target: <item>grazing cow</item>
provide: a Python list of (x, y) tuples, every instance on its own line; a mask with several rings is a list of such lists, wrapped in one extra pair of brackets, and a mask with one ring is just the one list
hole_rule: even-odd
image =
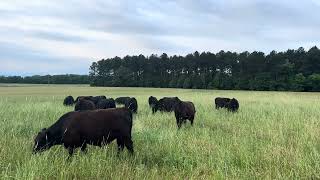
[(229, 101), (228, 106), (228, 110), (233, 112), (237, 112), (239, 108), (239, 103), (237, 99), (233, 98)]
[(75, 102), (73, 97), (71, 96), (67, 96), (64, 100), (63, 104), (66, 106), (72, 106)]
[(182, 123), (186, 123), (187, 118), (189, 120), (190, 120), (192, 126), (193, 124), (193, 123), (195, 115), (196, 112), (195, 107), (193, 103), (188, 101), (184, 101), (178, 100), (178, 102), (175, 107), (174, 111), (176, 119), (176, 122), (179, 129), (180, 129)]
[(159, 109), (159, 111), (170, 112), (174, 111), (175, 105), (178, 103), (179, 99), (178, 97), (165, 97), (161, 99), (160, 99), (157, 103), (154, 109), (154, 112), (157, 112)]
[(121, 104), (125, 105), (130, 99), (130, 97), (119, 97), (115, 99), (115, 101), (117, 104)]
[(94, 103), (96, 106), (100, 100), (105, 99), (106, 99), (106, 96), (102, 95), (103, 96), (96, 96), (91, 98), (93, 99), (91, 99)]
[(223, 98), (219, 97), (215, 99), (215, 105), (216, 109), (221, 108), (225, 108), (229, 110), (229, 111), (236, 112), (239, 108), (239, 103), (235, 98), (229, 99), (231, 98)]
[(113, 98), (110, 98), (106, 99), (102, 99), (98, 101), (96, 108), (99, 109), (105, 109), (112, 108), (116, 108), (115, 100)]
[(130, 110), (126, 108), (112, 108), (114, 109), (93, 110), (95, 111), (70, 112), (65, 114), (55, 123), (47, 129), (43, 129), (36, 137), (34, 141), (33, 153), (41, 152), (50, 148), (55, 145), (63, 145), (69, 152), (69, 156), (71, 157), (75, 149), (81, 147), (81, 151), (86, 152), (87, 144), (96, 146), (100, 146), (111, 143), (115, 139), (117, 140), (118, 152), (122, 151), (125, 146), (132, 155), (134, 153), (131, 135), (132, 127), (132, 114)]
[(101, 98), (102, 99), (106, 99), (108, 98), (104, 95), (99, 95), (101, 96), (95, 96)]
[(156, 107), (154, 106), (156, 106), (158, 101), (157, 98), (156, 98), (152, 96), (150, 96), (148, 100), (149, 104), (149, 105), (152, 109), (152, 112), (155, 113), (156, 109)]
[(76, 103), (75, 107), (75, 111), (81, 111), (90, 110), (94, 110), (96, 108), (94, 103), (90, 100), (83, 99), (79, 99)]
[(226, 98), (219, 97), (215, 98), (215, 107), (216, 109), (223, 108), (228, 108), (228, 104), (231, 99), (230, 98)]
[(82, 99), (87, 100), (93, 101), (93, 96), (78, 96), (75, 101), (76, 102), (77, 102)]
[(125, 104), (125, 107), (129, 109), (134, 113), (137, 113), (138, 105), (136, 98), (132, 97), (134, 98), (130, 98)]

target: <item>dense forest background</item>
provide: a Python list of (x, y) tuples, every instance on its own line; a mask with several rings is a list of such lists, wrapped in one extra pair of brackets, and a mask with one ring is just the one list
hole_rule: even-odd
[(0, 76), (0, 83), (15, 83), (34, 84), (88, 84), (90, 83), (88, 75), (81, 75), (68, 74), (64, 75), (49, 75), (41, 76), (39, 75), (22, 77), (20, 76)]
[(320, 51), (316, 46), (306, 51), (302, 47), (295, 50), (290, 49), (284, 52), (279, 52), (273, 51), (268, 54), (261, 52), (246, 52), (238, 53), (227, 51), (221, 51), (217, 53), (205, 52), (200, 53), (196, 52), (183, 56), (169, 56), (164, 53), (159, 56), (153, 54), (147, 57), (143, 55), (135, 56), (116, 57), (93, 62), (90, 68), (89, 75), (74, 75), (70, 74), (62, 75), (30, 76), (26, 77), (14, 76), (0, 76), (0, 83), (25, 83), (48, 84), (89, 84), (93, 86), (135, 87), (187, 88), (206, 89), (264, 90), (289, 91), (320, 91)]
[(302, 47), (296, 50), (288, 50), (285, 52), (279, 52), (273, 51), (266, 55), (262, 52), (244, 52), (240, 53), (220, 51), (219, 53), (204, 52), (200, 53), (196, 51), (192, 54), (184, 56), (169, 56), (165, 53), (159, 56), (153, 55), (146, 57), (142, 55), (136, 56), (115, 57), (108, 59), (103, 59), (92, 64), (90, 68), (90, 85), (95, 86), (137, 87), (185, 88), (208, 89), (221, 89), (254, 90), (299, 91), (320, 91), (320, 51), (317, 47), (313, 47), (306, 52)]

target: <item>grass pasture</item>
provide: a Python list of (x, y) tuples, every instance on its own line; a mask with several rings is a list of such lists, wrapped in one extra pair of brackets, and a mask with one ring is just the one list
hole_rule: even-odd
[[(236, 91), (195, 90), (143, 88), (110, 88), (64, 85), (49, 86), (45, 85), (38, 86), (24, 85), (18, 86), (0, 85), (0, 177), (4, 179), (320, 179), (320, 93), (266, 92)], [(33, 143), (33, 138), (38, 131), (53, 124), (61, 116), (74, 108), (62, 106), (63, 98), (69, 94), (73, 96), (84, 95), (104, 95), (108, 97), (129, 96), (135, 96), (139, 102), (138, 114), (134, 117), (133, 136), (135, 155), (131, 157), (126, 150), (118, 157), (115, 142), (103, 148), (89, 146), (87, 155), (77, 151), (70, 162), (66, 161), (68, 153), (62, 146), (56, 146), (39, 155), (32, 155), (31, 150)], [(193, 101), (197, 110), (194, 127), (191, 127), (189, 122), (178, 131), (173, 113), (158, 113), (153, 116), (146, 100), (151, 94), (159, 98), (165, 96), (177, 96), (181, 99)], [(214, 110), (213, 105), (213, 99), (218, 96), (235, 97), (240, 101), (240, 108), (238, 113), (230, 113), (224, 110)]]

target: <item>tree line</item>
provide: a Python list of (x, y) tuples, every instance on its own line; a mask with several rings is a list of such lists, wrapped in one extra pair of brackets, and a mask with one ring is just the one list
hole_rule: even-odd
[(200, 53), (196, 52), (183, 56), (169, 56), (165, 53), (159, 56), (154, 54), (148, 57), (143, 55), (108, 58), (92, 63), (89, 74), (90, 82), (91, 86), (137, 87), (182, 88), (209, 89), (261, 90), (290, 91), (320, 91), (320, 51), (316, 46), (311, 48), (307, 51), (301, 47), (295, 50), (291, 49), (284, 52), (271, 51), (268, 55), (258, 51), (237, 53), (228, 51), (221, 51), (217, 53), (205, 52)]
[(38, 75), (22, 77), (20, 76), (0, 76), (0, 83), (14, 83), (33, 84), (88, 84), (90, 83), (88, 75), (80, 75), (70, 74), (66, 74), (64, 75), (46, 75), (42, 76)]

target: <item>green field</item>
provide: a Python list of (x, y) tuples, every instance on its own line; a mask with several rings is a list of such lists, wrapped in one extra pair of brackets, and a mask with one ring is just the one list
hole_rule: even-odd
[[(195, 90), (143, 88), (96, 88), (85, 86), (73, 86), (63, 85), (49, 86), (45, 85), (39, 86), (24, 85), (12, 87), (8, 85), (0, 85), (0, 179), (169, 179), (305, 179), (320, 179), (320, 93), (261, 92), (237, 91)], [(62, 106), (64, 97), (70, 94), (74, 96), (83, 95), (105, 95), (109, 97), (128, 96), (136, 96), (139, 105), (138, 114), (134, 117), (133, 136), (135, 155), (131, 157), (126, 150), (118, 156), (115, 142), (103, 148), (89, 146), (87, 154), (76, 152), (71, 161), (67, 161), (68, 153), (62, 146), (56, 146), (39, 155), (32, 155), (31, 151), (34, 137), (38, 131), (53, 124), (60, 116), (74, 108)], [(193, 101), (197, 110), (194, 127), (190, 126), (189, 122), (178, 131), (173, 113), (158, 113), (153, 116), (146, 100), (151, 94), (159, 98), (165, 96), (177, 96), (183, 100)], [(238, 113), (230, 113), (224, 110), (215, 110), (212, 105), (216, 96), (235, 97), (240, 101), (240, 108)]]

